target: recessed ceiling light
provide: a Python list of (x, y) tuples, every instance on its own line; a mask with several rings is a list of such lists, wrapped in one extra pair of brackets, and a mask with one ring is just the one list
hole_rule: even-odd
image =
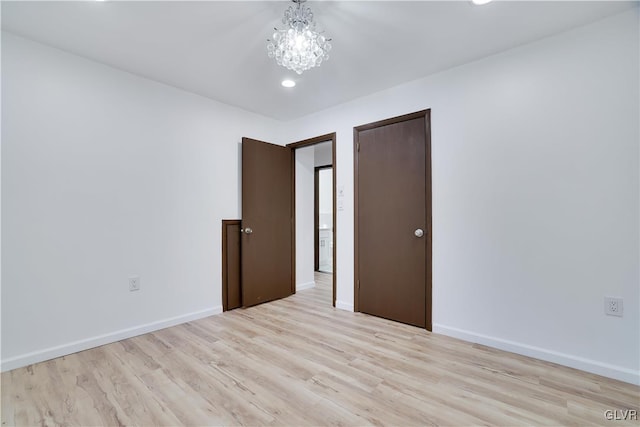
[(287, 79), (281, 82), (281, 84), (283, 87), (290, 88), (294, 87), (296, 85), (295, 81)]
[(472, 0), (472, 3), (476, 5), (484, 5), (491, 2), (493, 0)]

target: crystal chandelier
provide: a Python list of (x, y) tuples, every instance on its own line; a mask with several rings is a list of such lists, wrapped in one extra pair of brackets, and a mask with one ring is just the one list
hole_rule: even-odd
[(276, 27), (272, 39), (268, 40), (267, 50), (269, 58), (274, 58), (278, 64), (283, 66), (300, 74), (304, 71), (316, 66), (329, 59), (328, 53), (331, 49), (331, 39), (327, 39), (324, 35), (316, 31), (316, 26), (313, 20), (313, 13), (310, 8), (302, 5), (307, 0), (292, 0), (295, 6), (289, 6), (281, 22), (287, 26), (279, 31)]

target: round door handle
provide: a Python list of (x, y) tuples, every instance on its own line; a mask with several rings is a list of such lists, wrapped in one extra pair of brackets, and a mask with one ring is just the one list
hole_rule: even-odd
[(251, 228), (247, 227), (243, 229), (240, 230), (247, 234), (252, 234), (253, 230)]
[(419, 238), (423, 237), (424, 233), (425, 232), (421, 229), (419, 228), (414, 231), (414, 235)]

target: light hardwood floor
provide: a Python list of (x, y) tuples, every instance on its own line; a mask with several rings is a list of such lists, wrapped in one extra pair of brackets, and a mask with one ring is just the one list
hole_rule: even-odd
[(607, 421), (605, 410), (640, 409), (640, 387), (517, 355), (426, 332), (421, 329), (362, 314), (332, 309), (330, 275), (319, 275), (317, 286), (285, 299), (246, 309), (239, 309), (2, 374), (2, 425), (298, 425), (605, 425), (638, 425), (638, 420)]

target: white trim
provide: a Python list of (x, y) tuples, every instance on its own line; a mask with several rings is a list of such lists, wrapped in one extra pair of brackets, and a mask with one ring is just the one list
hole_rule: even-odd
[(640, 385), (640, 371), (635, 370), (559, 352), (499, 338), (493, 337), (439, 324), (433, 324), (433, 332), (476, 343), (523, 355), (528, 356), (596, 374), (634, 384)]
[(125, 329), (48, 348), (9, 358), (1, 361), (1, 366), (0, 371), (4, 372), (10, 370), (18, 368), (85, 350), (158, 330), (206, 317), (222, 313), (223, 309), (221, 305), (211, 308), (178, 316)]
[(336, 308), (338, 309), (354, 312), (354, 308), (353, 304), (351, 304), (341, 301), (337, 300), (336, 303)]
[(310, 281), (312, 282), (308, 282), (299, 284), (296, 285), (296, 291), (298, 291), (308, 289), (315, 287), (315, 281)]

